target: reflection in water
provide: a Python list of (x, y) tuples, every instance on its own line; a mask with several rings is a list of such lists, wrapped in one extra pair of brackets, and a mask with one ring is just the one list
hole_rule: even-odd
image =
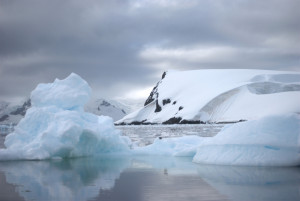
[(120, 173), (129, 165), (128, 160), (118, 159), (119, 160), (111, 159), (95, 159), (84, 158), (80, 159), (55, 161), (35, 161), (13, 162), (0, 163), (0, 170), (4, 172), (6, 176), (6, 182), (8, 183), (17, 185), (16, 191), (27, 200), (87, 200), (97, 196), (100, 189), (109, 189), (113, 188), (115, 180), (119, 177)]
[[(118, 158), (113, 157), (111, 158), (85, 158), (69, 160), (49, 161), (0, 162), (0, 171), (5, 174), (7, 185), (14, 185), (17, 193), (26, 200), (205, 200), (295, 200), (300, 200), (300, 168), (273, 168), (214, 166), (198, 165), (191, 162), (191, 158), (153, 157), (136, 157), (132, 158), (128, 157)], [(4, 185), (2, 182), (0, 188)]]
[(226, 166), (198, 166), (198, 173), (204, 180), (221, 193), (227, 196), (232, 200), (280, 200), (300, 200), (300, 168), (289, 168), (267, 167), (248, 167)]

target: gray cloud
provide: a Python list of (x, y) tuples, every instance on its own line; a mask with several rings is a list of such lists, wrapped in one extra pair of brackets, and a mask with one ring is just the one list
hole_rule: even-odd
[[(0, 0), (0, 99), (7, 99), (28, 96), (31, 90), (40, 82), (51, 82), (55, 77), (62, 78), (73, 72), (78, 73), (89, 82), (97, 95), (110, 97), (126, 95), (129, 91), (154, 85), (164, 70), (173, 68), (183, 70), (209, 68), (257, 68), (281, 70), (293, 70), (300, 71), (300, 40), (298, 36), (300, 32), (299, 12), (300, 4), (298, 0), (236, 1), (225, 2), (219, 1), (200, 1), (188, 0), (184, 1), (156, 0), (151, 1), (147, 0), (140, 1), (130, 0), (97, 1), (93, 0), (84, 1), (74, 0), (61, 1), (57, 0), (46, 1), (34, 0), (23, 1), (13, 0)], [(212, 50), (208, 56), (203, 55), (203, 50)], [(174, 56), (174, 51), (179, 51), (182, 56)], [(159, 55), (163, 51), (169, 52), (167, 56)]]

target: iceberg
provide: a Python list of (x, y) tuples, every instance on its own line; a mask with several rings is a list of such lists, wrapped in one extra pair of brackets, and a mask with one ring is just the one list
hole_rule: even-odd
[(193, 159), (194, 162), (204, 164), (231, 165), (263, 166), (296, 166), (300, 165), (300, 118), (298, 114), (286, 114), (288, 115), (273, 116), (269, 116), (256, 120), (234, 124), (224, 127), (215, 137), (207, 139), (198, 147), (197, 152)]
[(25, 116), (16, 127), (14, 132), (8, 135), (5, 140), (6, 149), (0, 150), (0, 160), (13, 160), (17, 159), (38, 160), (45, 159), (79, 157), (103, 154), (125, 153), (129, 152), (130, 139), (124, 136), (121, 136), (121, 132), (114, 128), (113, 120), (109, 117), (101, 116), (97, 116), (93, 114), (84, 112), (84, 105), (88, 102), (91, 93), (91, 89), (86, 81), (76, 74), (73, 73), (63, 80), (56, 79), (53, 83), (45, 84), (39, 84), (31, 94), (32, 106), (27, 112)]
[(203, 164), (226, 165), (251, 166), (300, 166), (300, 116), (297, 114), (287, 114), (285, 115), (268, 116), (260, 119), (228, 125), (223, 128), (216, 136), (212, 137), (186, 136), (175, 138), (165, 138), (161, 139), (157, 138), (154, 143), (145, 147), (138, 147), (133, 151), (137, 155), (143, 155), (189, 157), (193, 157), (193, 162)]

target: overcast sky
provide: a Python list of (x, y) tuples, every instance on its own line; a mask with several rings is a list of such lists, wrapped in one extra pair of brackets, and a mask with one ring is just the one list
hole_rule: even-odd
[(95, 96), (110, 98), (123, 97), (136, 98), (145, 97), (160, 78), (164, 71), (170, 69), (185, 70), (219, 68), (248, 68), (278, 70), (300, 71), (300, 0), (232, 0), (228, 1), (214, 0), (111, 0), (104, 1), (96, 0), (51, 0), (47, 1), (39, 0), (0, 0), (0, 100), (16, 100), (28, 96), (39, 82), (51, 82), (56, 78), (61, 79), (74, 72), (86, 79), (93, 89)]

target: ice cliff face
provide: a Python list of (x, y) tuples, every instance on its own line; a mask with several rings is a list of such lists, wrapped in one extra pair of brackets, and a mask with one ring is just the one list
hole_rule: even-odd
[(142, 124), (161, 123), (165, 124), (184, 123), (225, 122), (233, 122), (256, 119), (269, 115), (274, 115), (300, 112), (300, 77), (300, 73), (292, 72), (257, 70), (205, 70), (183, 71), (172, 71), (164, 72), (162, 78), (153, 89), (145, 103), (143, 108), (126, 116), (115, 123), (120, 124)]

